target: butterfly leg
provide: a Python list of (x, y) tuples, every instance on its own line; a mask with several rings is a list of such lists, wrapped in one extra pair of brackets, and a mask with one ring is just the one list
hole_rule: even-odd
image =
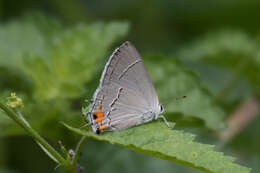
[(90, 125), (91, 125), (91, 123), (87, 123), (79, 127), (81, 129), (86, 127)]
[(163, 115), (159, 115), (158, 118), (164, 119), (163, 120), (168, 127), (171, 128), (171, 127), (167, 120)]

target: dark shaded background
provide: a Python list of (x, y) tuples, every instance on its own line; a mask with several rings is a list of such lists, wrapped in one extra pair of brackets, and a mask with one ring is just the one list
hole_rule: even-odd
[[(215, 65), (219, 63), (218, 61), (212, 65), (186, 59), (180, 52), (187, 49), (194, 41), (205, 37), (208, 33), (213, 34), (223, 30), (228, 30), (232, 33), (238, 31), (246, 35), (251, 38), (259, 41), (259, 17), (260, 1), (256, 0), (234, 0), (226, 1), (222, 0), (206, 1), (201, 0), (191, 1), (187, 0), (177, 1), (166, 0), (162, 1), (129, 0), (123, 1), (116, 0), (112, 1), (101, 0), (97, 1), (71, 0), (64, 1), (56, 0), (44, 0), (40, 1), (26, 0), (21, 1), (15, 0), (0, 0), (0, 19), (1, 23), (5, 23), (9, 21), (31, 12), (40, 12), (61, 21), (66, 26), (71, 26), (75, 24), (84, 22), (89, 23), (99, 21), (109, 21), (113, 20), (126, 21), (130, 23), (130, 30), (127, 37), (122, 40), (130, 40), (138, 49), (141, 53), (152, 52), (164, 55), (176, 55), (180, 59), (188, 66), (198, 73), (204, 83), (213, 94), (217, 94), (223, 88), (223, 79), (230, 75), (230, 72)], [(120, 147), (93, 140), (89, 140), (82, 155), (81, 162), (89, 172), (165, 172), (201, 172), (191, 168), (134, 152)], [(180, 120), (178, 128), (198, 134), (197, 140), (203, 142), (217, 145), (221, 151), (233, 156), (238, 157), (238, 162), (246, 166), (253, 168), (252, 172), (256, 173), (260, 171), (259, 124), (260, 120), (258, 115), (253, 121), (246, 122), (238, 134), (237, 134), (224, 145), (216, 136), (214, 132), (207, 129), (196, 122), (191, 124)], [(15, 172), (55, 172), (56, 165), (44, 154), (31, 138), (21, 135), (5, 136), (0, 137), (0, 173)], [(258, 104), (258, 90), (250, 86), (247, 81), (239, 79), (234, 87), (218, 99), (218, 104), (222, 106), (227, 112), (227, 117), (248, 99), (255, 98)], [(57, 146), (56, 141), (60, 139), (65, 141), (67, 147), (74, 147), (79, 137), (65, 130), (63, 137), (68, 135), (67, 139), (53, 135), (48, 136), (50, 143)], [(97, 84), (99, 74), (92, 82), (93, 92)], [(76, 108), (80, 109), (81, 105), (76, 100)], [(1, 83), (1, 89), (10, 84)], [(0, 75), (4, 76), (4, 71), (0, 69)], [(3, 76), (0, 82), (6, 81)], [(111, 46), (111, 51), (114, 47), (115, 46)], [(255, 114), (259, 114), (258, 110)], [(56, 128), (64, 128), (60, 126)]]

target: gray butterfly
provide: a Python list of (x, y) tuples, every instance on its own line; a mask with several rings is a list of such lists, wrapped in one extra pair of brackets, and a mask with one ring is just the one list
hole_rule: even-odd
[(93, 96), (93, 100), (90, 106), (89, 112), (86, 115), (88, 118), (93, 131), (98, 134), (103, 131), (112, 131), (124, 129), (149, 122), (155, 119), (162, 118), (168, 127), (169, 125), (165, 117), (161, 113), (165, 110), (159, 102), (157, 94), (150, 78), (144, 66), (142, 59), (134, 46), (129, 42), (125, 42), (118, 48), (114, 52), (106, 64), (100, 80), (100, 84)]

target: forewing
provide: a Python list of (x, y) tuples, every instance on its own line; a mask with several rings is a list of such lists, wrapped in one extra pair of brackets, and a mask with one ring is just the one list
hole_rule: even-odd
[(143, 62), (139, 54), (134, 46), (130, 42), (126, 42), (120, 46), (114, 53), (110, 59), (107, 66), (106, 71), (103, 75), (101, 83), (103, 86), (112, 82), (116, 83), (125, 88), (128, 88), (133, 90), (143, 97), (151, 107), (158, 105), (158, 97), (151, 80), (146, 70)]
[(126, 42), (118, 48), (117, 48), (110, 58), (106, 65), (104, 70), (100, 81), (100, 85), (96, 91), (94, 95), (94, 101), (90, 109), (91, 112), (97, 109), (97, 105), (100, 104), (102, 105), (102, 110), (105, 114), (105, 118), (107, 118), (112, 122), (118, 121), (122, 119), (129, 119), (134, 120), (129, 123), (129, 128), (134, 123), (135, 119), (139, 117), (147, 111), (151, 111), (158, 107), (158, 98), (155, 90), (151, 80), (145, 68), (142, 60), (139, 54), (133, 45), (128, 42)]

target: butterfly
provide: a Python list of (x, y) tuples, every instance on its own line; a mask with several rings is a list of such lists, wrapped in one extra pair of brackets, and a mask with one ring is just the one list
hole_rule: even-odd
[(146, 70), (142, 59), (134, 46), (129, 42), (127, 41), (118, 48), (112, 54), (106, 64), (100, 80), (100, 83), (94, 94), (88, 113), (86, 115), (94, 132), (98, 134), (104, 131), (113, 131), (126, 129), (130, 127), (140, 125), (157, 119), (161, 117), (169, 128), (169, 124), (166, 119), (162, 114), (164, 110), (163, 106), (159, 102), (158, 97), (152, 82)]

